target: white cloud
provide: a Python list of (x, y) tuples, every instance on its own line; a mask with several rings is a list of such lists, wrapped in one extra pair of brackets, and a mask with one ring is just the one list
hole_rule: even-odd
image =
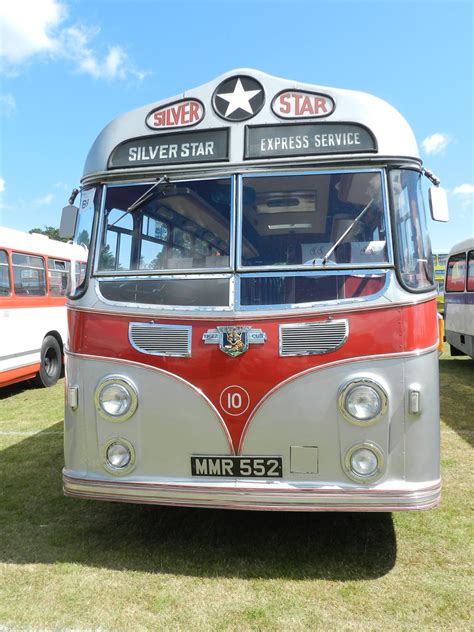
[(442, 153), (446, 149), (447, 145), (452, 141), (451, 137), (447, 134), (437, 132), (425, 138), (421, 143), (424, 150), (428, 155), (434, 155)]
[(2, 54), (9, 64), (19, 64), (36, 54), (46, 52), (51, 52), (55, 49), (54, 31), (65, 17), (65, 7), (56, 0), (15, 0), (2, 3), (0, 10), (2, 45)]
[(453, 190), (453, 194), (458, 195), (474, 195), (474, 185), (472, 184), (465, 183), (454, 188)]
[(54, 194), (50, 193), (35, 199), (33, 202), (34, 205), (43, 206), (47, 206), (51, 204), (54, 199)]
[(87, 74), (97, 79), (124, 79), (132, 75), (141, 81), (148, 73), (135, 68), (123, 48), (112, 44), (102, 56), (93, 48), (93, 40), (101, 32), (99, 27), (87, 27), (81, 24), (65, 25), (69, 13), (67, 5), (59, 0), (8, 0), (0, 5), (1, 38), (3, 43), (0, 53), (4, 63), (4, 71), (14, 74), (21, 65), (40, 55), (53, 59), (63, 59), (71, 62), (76, 71)]
[(0, 193), (3, 193), (5, 190), (5, 182), (4, 178), (0, 177)]
[(10, 94), (0, 95), (0, 115), (5, 118), (9, 118), (12, 115), (16, 108), (16, 102), (14, 97)]

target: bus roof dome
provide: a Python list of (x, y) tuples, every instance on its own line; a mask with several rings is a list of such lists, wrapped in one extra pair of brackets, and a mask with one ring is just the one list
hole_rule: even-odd
[(419, 160), (418, 148), (411, 128), (399, 112), (386, 102), (367, 93), (304, 83), (278, 78), (253, 69), (237, 69), (228, 72), (205, 84), (188, 90), (178, 95), (141, 107), (118, 116), (99, 134), (88, 155), (83, 174), (84, 178), (112, 170), (144, 170), (165, 167), (167, 172), (179, 169), (180, 165), (194, 163), (198, 166), (252, 164), (271, 158), (277, 163), (314, 162), (315, 158), (320, 162), (340, 160), (342, 156), (357, 154), (364, 158), (399, 157)]

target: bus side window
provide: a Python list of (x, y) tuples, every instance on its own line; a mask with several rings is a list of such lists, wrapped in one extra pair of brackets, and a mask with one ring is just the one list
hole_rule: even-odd
[(446, 275), (445, 288), (445, 292), (463, 292), (465, 288), (466, 270), (466, 256), (464, 252), (451, 256), (448, 262)]
[(434, 273), (431, 246), (426, 227), (426, 220), (420, 181), (421, 174), (412, 170), (401, 170), (395, 169), (390, 171), (390, 182), (394, 207), (397, 262), (400, 280), (407, 290), (418, 291), (434, 287)]
[(9, 270), (8, 257), (6, 252), (0, 249), (0, 296), (9, 296), (11, 292), (11, 288)]
[(29, 296), (46, 296), (46, 285), (45, 264), (42, 257), (17, 253), (13, 253), (12, 258), (14, 285), (15, 294)]
[(474, 250), (470, 250), (468, 254), (468, 258), (467, 279), (467, 292), (474, 292)]
[(51, 296), (65, 296), (69, 289), (69, 284), (70, 262), (61, 260), (48, 259), (48, 266), (49, 290)]
[(75, 262), (75, 283), (77, 288), (83, 282), (85, 278), (86, 268), (86, 264), (82, 262)]

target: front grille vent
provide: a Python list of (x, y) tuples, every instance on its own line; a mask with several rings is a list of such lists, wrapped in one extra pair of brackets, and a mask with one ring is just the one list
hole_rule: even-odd
[(191, 345), (192, 329), (190, 326), (157, 324), (149, 323), (135, 323), (129, 323), (129, 339), (132, 346), (142, 353), (161, 356), (191, 357)]
[(280, 325), (280, 341), (279, 348), (281, 356), (290, 356), (311, 355), (327, 353), (335, 350), (342, 346), (348, 337), (349, 329), (348, 321), (344, 319), (338, 320), (329, 320), (318, 322), (298, 324), (290, 324)]

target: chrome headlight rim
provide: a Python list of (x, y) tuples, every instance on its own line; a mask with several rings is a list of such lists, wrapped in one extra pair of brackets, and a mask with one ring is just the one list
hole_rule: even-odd
[[(115, 423), (125, 422), (133, 416), (138, 406), (138, 392), (134, 383), (127, 377), (120, 375), (109, 375), (102, 379), (97, 386), (94, 397), (96, 409), (102, 417), (108, 421)], [(113, 415), (107, 412), (102, 408), (100, 400), (101, 395), (104, 389), (111, 385), (117, 385), (126, 390), (130, 398), (130, 404), (126, 412), (121, 415)]]
[[(362, 427), (367, 427), (375, 424), (386, 414), (388, 407), (388, 396), (384, 388), (377, 382), (370, 378), (363, 377), (350, 380), (341, 386), (338, 398), (338, 403), (339, 409), (343, 417), (352, 424)], [(364, 420), (358, 418), (352, 415), (346, 408), (346, 399), (352, 390), (361, 386), (365, 386), (373, 389), (377, 394), (380, 400), (380, 410), (375, 416)]]
[[(376, 444), (366, 440), (365, 442), (359, 443), (352, 446), (347, 450), (344, 461), (344, 468), (347, 475), (353, 480), (357, 482), (372, 482), (378, 479), (383, 475), (385, 468), (385, 460), (383, 450)], [(351, 460), (354, 453), (362, 449), (366, 449), (372, 452), (375, 456), (377, 460), (377, 467), (375, 471), (367, 475), (363, 475), (355, 472), (352, 466)]]
[[(122, 476), (128, 474), (135, 468), (136, 462), (136, 453), (134, 448), (130, 441), (121, 437), (116, 437), (111, 439), (104, 444), (102, 448), (102, 456), (103, 466), (107, 472), (116, 476)], [(128, 450), (130, 454), (130, 459), (127, 465), (122, 467), (117, 467), (111, 464), (108, 459), (108, 449), (115, 444), (119, 444), (125, 446)]]

